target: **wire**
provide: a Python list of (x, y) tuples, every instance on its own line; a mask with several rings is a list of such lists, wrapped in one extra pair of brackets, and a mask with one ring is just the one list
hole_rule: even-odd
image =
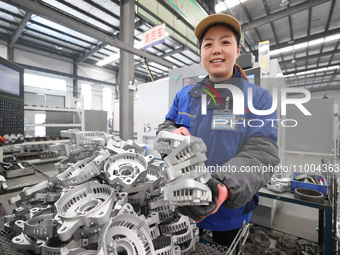
[(154, 79), (150, 71), (150, 69), (148, 65), (145, 57), (141, 59), (143, 60), (142, 61), (150, 77), (153, 82), (154, 82)]
[(41, 170), (37, 169), (35, 165), (29, 162), (24, 161), (21, 163), (24, 163), (29, 165), (35, 169), (36, 171), (40, 173), (46, 177), (47, 177), (48, 180), (50, 177), (50, 176), (45, 173)]

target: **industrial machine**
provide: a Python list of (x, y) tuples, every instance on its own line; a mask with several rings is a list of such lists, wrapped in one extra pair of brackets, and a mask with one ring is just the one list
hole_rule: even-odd
[(0, 146), (18, 143), (22, 143), (24, 140), (24, 88), (23, 81), (24, 69), (21, 67), (5, 59), (0, 57)]
[[(0, 161), (2, 161), (2, 146), (24, 142), (24, 87), (23, 81), (24, 69), (21, 67), (5, 59), (0, 57)], [(7, 189), (6, 180), (1, 176), (2, 180), (0, 183), (0, 190)], [(4, 169), (0, 165), (0, 171)]]

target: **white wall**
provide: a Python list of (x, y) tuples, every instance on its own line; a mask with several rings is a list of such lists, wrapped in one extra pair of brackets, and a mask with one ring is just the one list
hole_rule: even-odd
[(158, 125), (162, 123), (165, 119), (166, 114), (168, 113), (169, 109), (168, 105), (170, 100), (169, 95), (169, 78), (165, 78), (154, 82), (146, 83), (138, 85), (137, 120), (137, 138), (139, 143), (147, 143), (147, 140), (153, 140), (156, 136), (156, 132), (158, 128)]
[(98, 80), (103, 81), (109, 82), (116, 83), (116, 75), (114, 71), (112, 69), (112, 72), (107, 72), (107, 71), (96, 67), (92, 65), (93, 66), (89, 66), (85, 64), (86, 65), (79, 65), (78, 68), (78, 75), (84, 77)]
[[(120, 109), (119, 102), (120, 104), (119, 100), (114, 100), (113, 103), (113, 131), (117, 132), (119, 131), (120, 121), (120, 116), (119, 107)], [(137, 130), (138, 119), (137, 116), (138, 112), (137, 107), (137, 100), (139, 99), (134, 98), (134, 127), (133, 129), (135, 133)]]
[(44, 56), (29, 52), (17, 49), (15, 49), (14, 52), (13, 56), (14, 62), (18, 63), (20, 66), (20, 64), (24, 64), (33, 66), (46, 69), (72, 74), (73, 64), (65, 61), (54, 59)]
[(0, 40), (0, 57), (6, 58), (7, 60), (7, 48), (4, 44), (6, 43), (4, 41)]
[(103, 87), (101, 86), (92, 85), (92, 110), (103, 110)]
[(340, 90), (333, 90), (329, 91), (325, 90), (325, 91), (316, 92), (312, 93), (312, 98), (322, 98), (326, 94), (328, 98), (334, 98), (334, 103), (337, 104), (338, 104), (338, 112), (340, 112)]

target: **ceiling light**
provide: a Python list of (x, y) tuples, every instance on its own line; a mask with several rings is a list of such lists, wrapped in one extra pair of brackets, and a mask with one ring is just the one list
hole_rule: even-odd
[(339, 69), (340, 66), (331, 66), (326, 69), (331, 70)]
[(288, 44), (293, 44), (294, 42), (294, 40), (290, 40), (289, 42), (288, 40)]
[(294, 64), (296, 63), (295, 59), (292, 59), (291, 63)]
[(270, 55), (275, 55), (286, 52), (291, 51), (293, 50), (293, 46), (289, 46), (287, 47), (286, 47), (279, 49), (271, 51), (270, 50)]
[(287, 0), (282, 0), (282, 2), (280, 4), (281, 7), (286, 7), (289, 3), (289, 1)]
[(323, 72), (328, 70), (328, 68), (326, 67), (318, 69), (314, 70), (317, 72)]
[[(330, 36), (325, 39), (326, 38), (321, 38), (307, 42), (302, 43), (295, 45), (290, 46), (283, 48), (270, 51), (270, 55), (275, 55), (294, 50), (305, 48), (316, 45), (321, 44), (327, 41), (331, 41), (340, 39), (340, 34), (338, 34), (336, 35)], [(292, 44), (290, 43), (295, 41), (289, 41), (288, 44)]]
[(109, 63), (119, 59), (120, 57), (120, 55), (118, 54), (114, 54), (110, 56), (97, 62), (96, 65), (101, 66), (103, 66)]
[(335, 66), (325, 67), (317, 69), (310, 70), (306, 71), (299, 72), (294, 74), (284, 75), (285, 78), (293, 76), (298, 76), (308, 74), (321, 72), (325, 72), (326, 71), (338, 69), (340, 66), (338, 65)]
[(308, 47), (308, 42), (303, 42), (305, 43), (301, 43), (293, 46), (294, 50)]
[(325, 42), (327, 42), (335, 40), (339, 40), (340, 38), (340, 34), (336, 34), (336, 35), (329, 36), (325, 38)]
[(309, 41), (308, 45), (311, 46), (319, 44), (322, 44), (324, 42), (324, 38), (319, 38), (321, 39), (312, 40), (314, 41)]

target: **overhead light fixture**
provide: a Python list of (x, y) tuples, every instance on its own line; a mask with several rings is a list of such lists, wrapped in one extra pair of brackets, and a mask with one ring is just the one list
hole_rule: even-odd
[(293, 46), (286, 46), (288, 47), (281, 48), (276, 50), (270, 51), (270, 55), (276, 55), (281, 53), (288, 52), (292, 51), (294, 49)]
[[(337, 34), (333, 35), (332, 35), (325, 38), (321, 38), (317, 39), (311, 41), (289, 46), (282, 48), (270, 51), (270, 54), (271, 56), (276, 55), (293, 50), (301, 49), (317, 45), (325, 43), (332, 41), (339, 40), (340, 38), (340, 33)], [(288, 44), (292, 44), (290, 42), (289, 40)]]
[(296, 60), (294, 59), (292, 59), (291, 63), (294, 64), (296, 63)]
[(340, 68), (340, 66), (338, 65), (334, 66), (325, 67), (317, 69), (316, 69), (305, 71), (300, 72), (287, 75), (284, 75), (285, 78), (295, 76), (295, 77), (297, 76), (304, 75), (308, 74), (321, 72), (325, 72), (338, 69)]
[(280, 4), (281, 7), (286, 7), (289, 3), (289, 1), (287, 0), (282, 0), (282, 2)]
[(327, 42), (331, 41), (338, 40), (340, 39), (340, 33), (330, 36), (326, 37), (324, 41)]
[(101, 66), (103, 66), (112, 62), (114, 62), (114, 61), (119, 59), (120, 58), (120, 54), (114, 54), (110, 56), (97, 62), (96, 65)]
[(308, 42), (304, 42), (304, 43), (297, 44), (293, 46), (294, 50), (295, 50), (308, 47)]
[(324, 38), (320, 38), (315, 40), (309, 41), (308, 45), (310, 46), (319, 45), (317, 44), (322, 44), (324, 42)]

